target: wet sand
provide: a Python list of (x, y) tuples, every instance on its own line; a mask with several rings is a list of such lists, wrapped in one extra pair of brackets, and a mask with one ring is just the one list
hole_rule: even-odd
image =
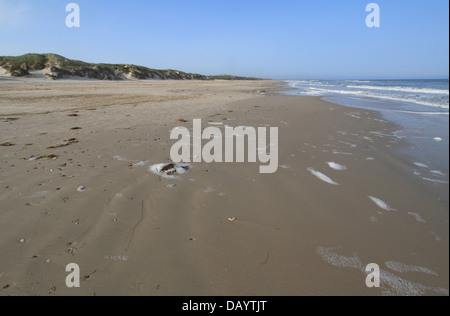
[[(274, 95), (278, 83), (267, 81), (230, 82), (166, 81), (127, 82), (4, 80), (0, 84), (0, 145), (0, 194), (0, 295), (346, 295), (449, 295), (449, 263), (448, 184), (425, 183), (414, 176), (415, 161), (396, 152), (406, 144), (394, 135), (397, 127), (374, 112), (342, 107), (311, 97)], [(170, 129), (179, 126), (192, 127), (192, 120), (199, 117), (207, 127), (209, 121), (232, 125), (279, 127), (279, 168), (276, 174), (259, 174), (259, 163), (192, 163), (189, 171), (175, 179), (164, 179), (148, 171), (151, 164), (170, 163)], [(365, 284), (365, 266), (376, 262), (382, 270), (381, 289), (368, 289)], [(79, 290), (65, 287), (65, 266), (76, 262), (81, 268), (82, 281)]]

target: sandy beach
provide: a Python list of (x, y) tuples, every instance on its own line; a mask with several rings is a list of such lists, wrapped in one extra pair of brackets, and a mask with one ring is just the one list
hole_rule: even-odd
[[(89, 81), (3, 78), (0, 82), (0, 296), (15, 295), (179, 295), (183, 296), (252, 295), (449, 295), (449, 203), (448, 184), (419, 182), (413, 174), (416, 160), (398, 152), (406, 144), (394, 134), (399, 128), (376, 112), (343, 107), (314, 97), (281, 95), (276, 93), (282, 83), (273, 81)], [(151, 165), (170, 162), (170, 131), (177, 126), (192, 128), (193, 119), (202, 119), (203, 125), (269, 127), (279, 127), (279, 168), (275, 174), (259, 174), (259, 163), (191, 163), (189, 171), (175, 179), (162, 178), (148, 171)], [(81, 266), (81, 288), (67, 288), (65, 266), (73, 262)], [(365, 268), (371, 262), (381, 267), (381, 288), (367, 288)]]

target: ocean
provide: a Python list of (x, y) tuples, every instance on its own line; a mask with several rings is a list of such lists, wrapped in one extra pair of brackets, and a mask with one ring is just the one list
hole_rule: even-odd
[(378, 111), (384, 118), (402, 127), (396, 132), (396, 136), (406, 140), (412, 145), (402, 150), (405, 154), (413, 156), (421, 169), (429, 169), (427, 179), (434, 182), (448, 184), (449, 175), (449, 80), (287, 80), (286, 85), (291, 89), (282, 93), (292, 95), (321, 96), (323, 100), (344, 106)]

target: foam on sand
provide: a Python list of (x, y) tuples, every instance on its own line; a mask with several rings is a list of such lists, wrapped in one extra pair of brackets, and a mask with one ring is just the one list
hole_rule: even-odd
[(427, 268), (422, 267), (418, 266), (407, 265), (405, 264), (393, 261), (388, 261), (390, 262), (385, 262), (386, 267), (393, 271), (401, 273), (414, 272), (418, 272), (427, 274), (435, 276), (439, 276), (437, 273)]
[(211, 193), (215, 191), (213, 188), (209, 187), (207, 189), (202, 192), (207, 193)]
[(132, 166), (141, 167), (142, 165), (142, 167), (148, 164), (150, 162), (146, 161), (141, 161), (137, 163)]
[(443, 176), (445, 177), (446, 176), (442, 171), (438, 170), (433, 170), (430, 172), (436, 175)]
[(347, 145), (351, 148), (355, 148), (358, 146), (356, 144), (348, 143), (349, 142), (337, 141), (340, 143)]
[(430, 235), (431, 233), (437, 242), (438, 242), (442, 240), (442, 237), (441, 237), (434, 232), (433, 231), (429, 231)]
[(423, 163), (418, 162), (414, 162), (414, 166), (415, 165), (419, 167), (425, 168), (429, 168), (429, 166)]
[[(380, 272), (380, 278), (381, 292), (383, 296), (423, 296), (429, 291), (444, 295), (448, 295), (449, 293), (448, 289), (428, 286), (421, 283), (411, 281), (403, 278), (387, 270), (381, 269)], [(368, 274), (365, 270), (365, 265), (356, 253), (351, 257), (347, 257), (333, 252), (338, 248), (332, 248), (318, 247), (316, 250), (317, 254), (327, 263), (336, 267), (343, 268), (352, 268), (358, 270), (364, 274)], [(420, 272), (434, 275), (436, 273), (426, 268), (410, 266), (395, 262), (387, 262), (386, 264), (391, 270), (402, 272)]]
[(449, 184), (449, 182), (448, 181), (444, 181), (435, 179), (431, 179), (426, 177), (422, 177), (423, 180), (435, 183), (444, 184)]
[(334, 150), (331, 152), (335, 155), (345, 155), (350, 156), (354, 155), (352, 153), (342, 152), (335, 150)]
[(87, 188), (84, 186), (79, 186), (77, 189), (78, 192), (85, 192)]
[(324, 174), (315, 170), (311, 168), (308, 168), (307, 170), (319, 179), (327, 183), (334, 185), (338, 185), (340, 184), (334, 181), (330, 178)]
[(318, 247), (316, 251), (322, 258), (326, 262), (336, 267), (345, 268), (352, 268), (360, 270), (365, 270), (362, 262), (356, 254), (353, 255), (353, 257), (347, 257), (331, 252), (338, 248), (332, 248)]
[(131, 160), (118, 155), (113, 157), (114, 161), (115, 160), (127, 162), (134, 163), (133, 166), (136, 167), (141, 167), (145, 166), (150, 163), (147, 161), (143, 161)]
[(368, 196), (377, 206), (385, 210), (390, 211), (396, 211), (396, 209), (391, 208), (387, 203), (382, 200), (372, 196)]
[(156, 164), (149, 167), (150, 172), (167, 179), (176, 179), (180, 178), (177, 175), (186, 173), (189, 169), (191, 167), (187, 164), (175, 164), (159, 163), (161, 164)]
[(328, 166), (332, 169), (339, 171), (347, 170), (347, 167), (334, 162), (327, 162)]
[(421, 223), (426, 223), (426, 222), (418, 213), (408, 212), (408, 215), (410, 215), (414, 217), (415, 217), (416, 221), (420, 222)]
[(123, 161), (127, 161), (125, 162), (133, 161), (128, 159), (127, 159), (117, 155), (113, 157), (114, 160)]

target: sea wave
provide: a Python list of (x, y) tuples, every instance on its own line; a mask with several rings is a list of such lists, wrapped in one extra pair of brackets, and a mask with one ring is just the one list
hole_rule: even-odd
[(336, 95), (353, 96), (398, 102), (403, 102), (448, 110), (449, 108), (448, 90), (427, 88), (402, 87), (398, 86), (384, 87), (372, 86), (362, 85), (364, 86), (350, 85), (352, 86), (342, 85), (340, 81), (335, 84), (311, 82), (309, 81), (287, 81), (289, 86), (297, 89), (297, 94), (312, 96), (331, 96)]
[(346, 87), (348, 88), (352, 88), (369, 90), (386, 91), (390, 91), (401, 92), (410, 93), (431, 94), (444, 95), (448, 96), (449, 94), (449, 90), (440, 89), (422, 88), (405, 87), (395, 86), (388, 87), (376, 86), (371, 86), (363, 85), (359, 86), (353, 85), (354, 86), (350, 85)]

